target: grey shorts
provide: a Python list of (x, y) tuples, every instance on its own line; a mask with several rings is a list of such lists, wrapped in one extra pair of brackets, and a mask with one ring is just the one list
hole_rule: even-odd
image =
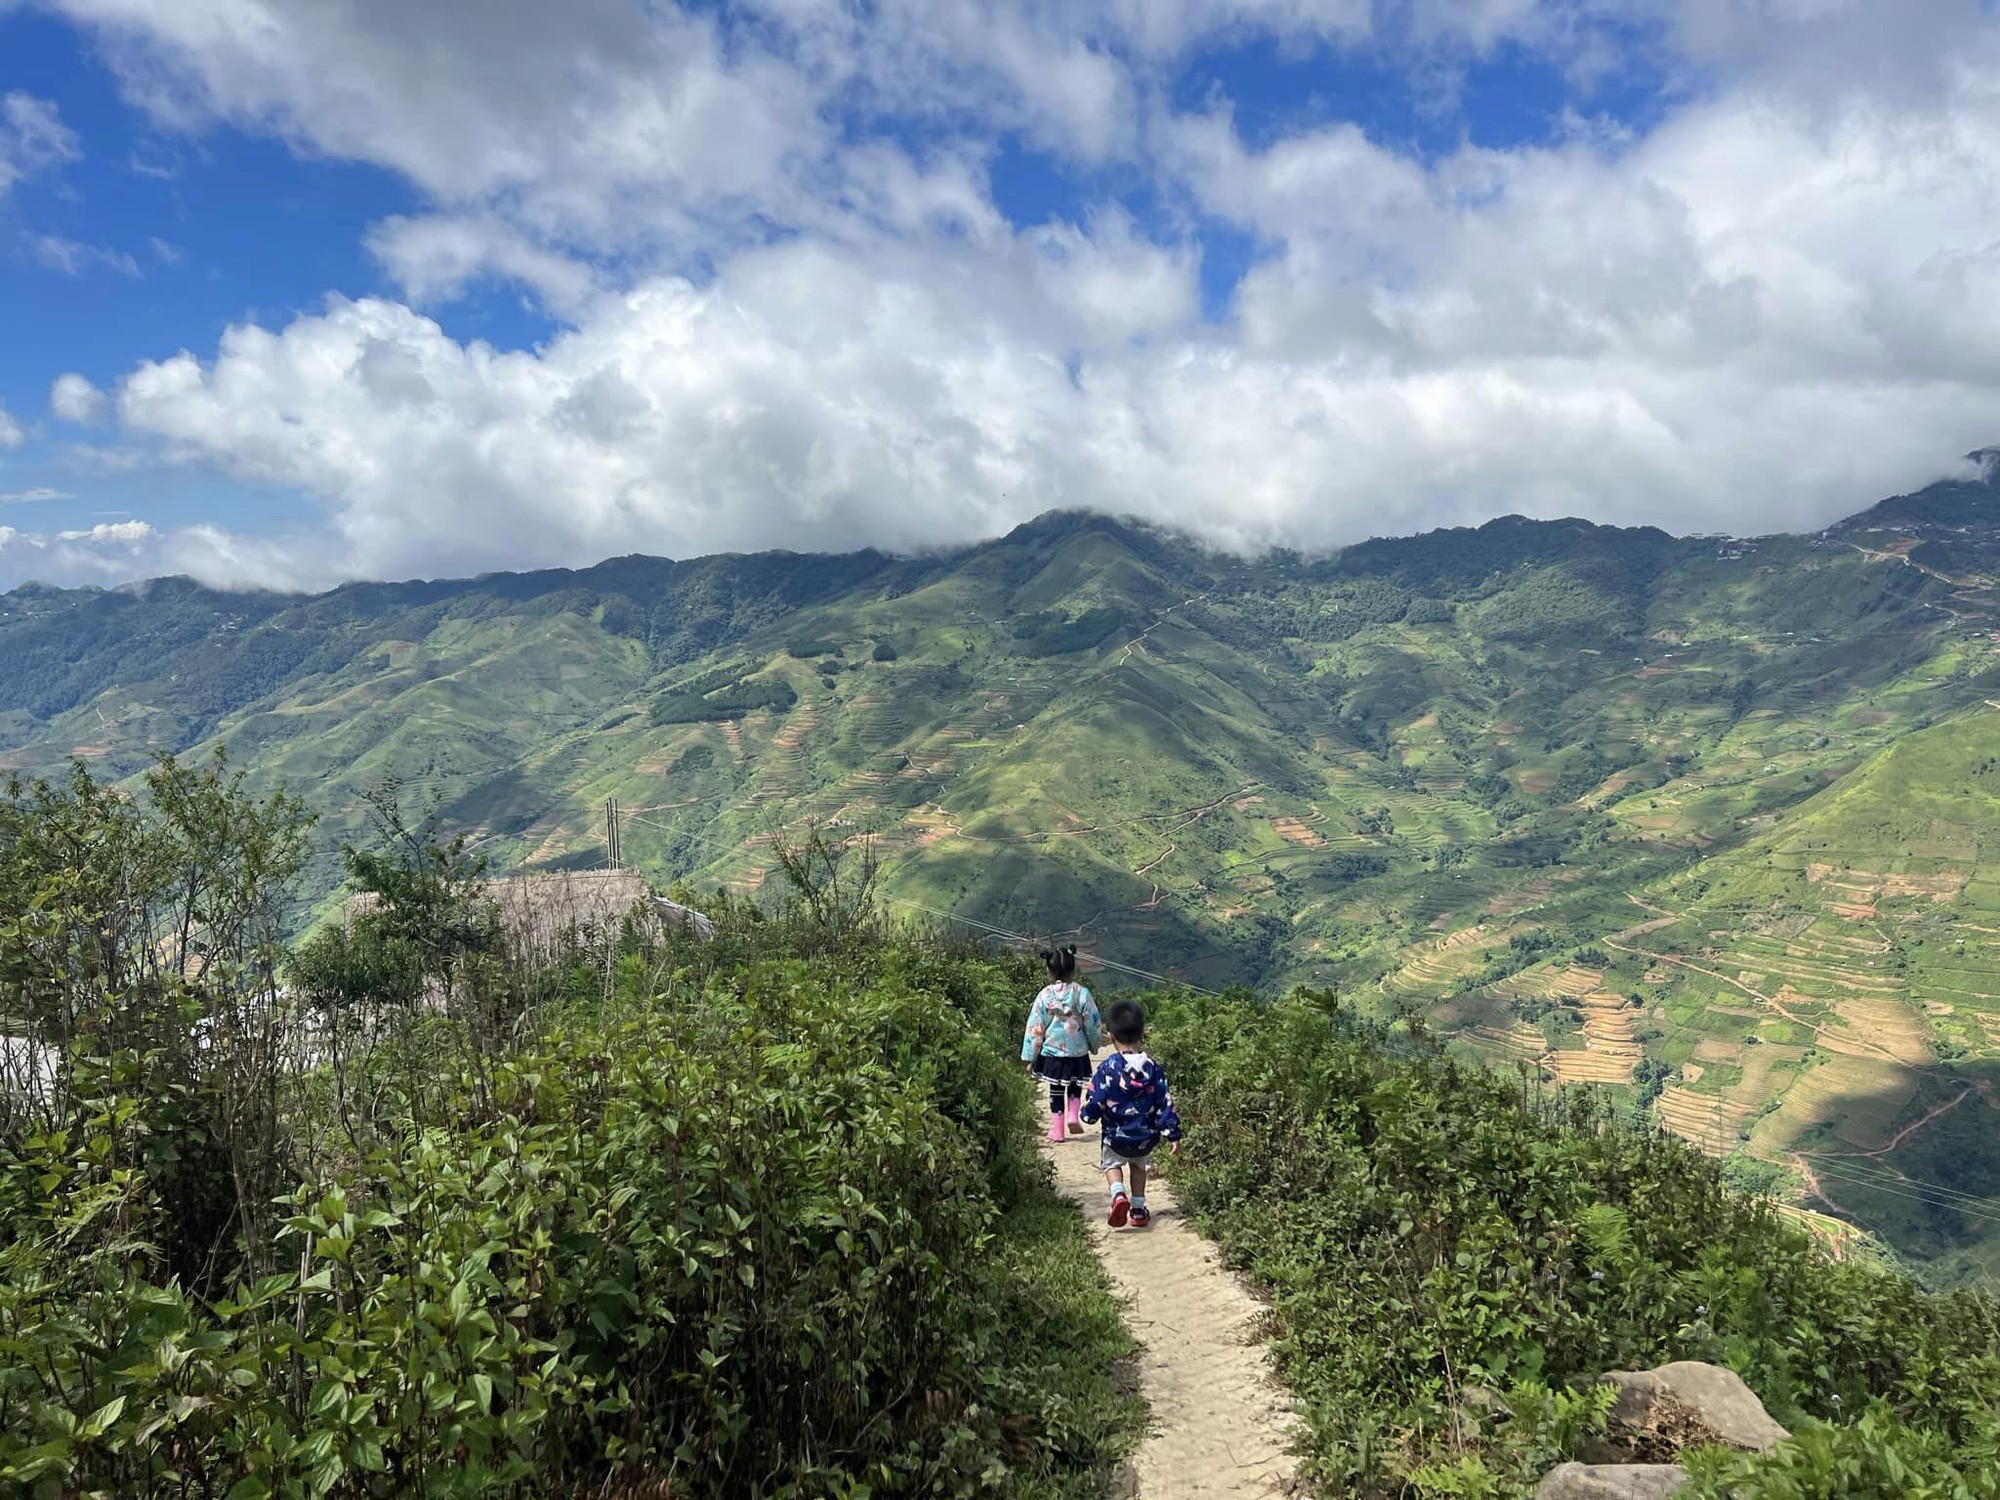
[(1107, 1172), (1130, 1166), (1146, 1167), (1151, 1161), (1151, 1153), (1136, 1157), (1127, 1157), (1116, 1152), (1107, 1139), (1101, 1146), (1101, 1169)]

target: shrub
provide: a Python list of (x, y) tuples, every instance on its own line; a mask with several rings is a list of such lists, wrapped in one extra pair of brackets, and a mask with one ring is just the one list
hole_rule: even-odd
[(1770, 1455), (1750, 1455), (1717, 1450), (1688, 1456), (1691, 1481), (1684, 1492), (1689, 1500), (1996, 1500), (2000, 1495), (2000, 1457), (1989, 1438), (1974, 1451), (1955, 1451), (1943, 1434), (1910, 1426), (1878, 1403), (1849, 1426), (1809, 1422)]
[[(1453, 1404), (1464, 1385), (1580, 1387), (1600, 1372), (1693, 1357), (1737, 1369), (1782, 1421), (1833, 1421), (1878, 1399), (1965, 1464), (1990, 1451), (2000, 1399), (2000, 1306), (1980, 1294), (1926, 1295), (1910, 1277), (1829, 1260), (1764, 1202), (1728, 1187), (1721, 1167), (1678, 1140), (1631, 1124), (1606, 1099), (1456, 1063), (1431, 1046), (1367, 1027), (1304, 998), (1266, 1007), (1207, 1001), (1156, 1002), (1152, 1039), (1194, 1127), (1174, 1179), (1183, 1202), (1273, 1297), (1280, 1358), (1309, 1418), (1311, 1471), (1326, 1485), (1393, 1495), (1418, 1468), (1459, 1462)], [(1509, 1439), (1493, 1438), (1492, 1473), (1512, 1474)]]
[[(238, 1052), (226, 1026), (241, 969), (218, 943), (209, 963), (158, 974), (145, 901), (108, 929), (104, 896), (50, 850), (155, 850), (160, 860), (105, 868), (127, 896), (134, 868), (187, 880), (186, 859), (205, 859), (200, 933), (226, 936), (224, 890), (259, 890), (244, 862), (286, 828), (287, 803), (252, 804), (229, 783), (160, 785), (143, 805), (108, 795), (81, 773), (74, 789), (19, 789), (0, 820), (0, 874), (39, 899), (6, 909), (4, 1014), (81, 1017), (68, 1032), (42, 1026), (61, 1084), (37, 1108), (0, 1118), (0, 1486), (24, 1494), (326, 1500), (398, 1497), (1083, 1494), (1100, 1480), (1134, 1426), (1134, 1402), (1111, 1385), (1110, 1363), (1130, 1351), (1078, 1224), (1048, 1193), (1014, 1056), (1024, 978), (1015, 967), (884, 933), (830, 850), (799, 854), (805, 900), (769, 914), (723, 899), (713, 942), (678, 933), (649, 948), (632, 934), (600, 973), (567, 961), (527, 979), (504, 970), (467, 898), (476, 869), (434, 826), (383, 813), (384, 847), (347, 853), (379, 904), (310, 946), (290, 968), (306, 1010), (277, 1008), (260, 1051)], [(260, 1100), (258, 1177), (223, 1175), (218, 1200), (236, 1207), (190, 1263), (175, 1249), (190, 1163), (206, 1172), (235, 1117), (209, 1107), (211, 1052), (250, 1072), (218, 1097)], [(104, 974), (155, 975), (166, 1007), (137, 1028), (105, 1005)], [(205, 813), (206, 851), (175, 844), (179, 798)], [(529, 1000), (487, 1031), (490, 989)], [(283, 951), (261, 949), (265, 986)]]

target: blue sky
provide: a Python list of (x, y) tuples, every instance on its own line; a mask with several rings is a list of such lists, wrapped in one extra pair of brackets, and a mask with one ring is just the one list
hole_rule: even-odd
[(43, 0), (0, 10), (0, 581), (112, 582), (172, 570), (231, 585), (284, 586), (778, 545), (929, 547), (989, 534), (1054, 504), (1138, 513), (1236, 547), (1317, 546), (1516, 511), (1737, 531), (1813, 525), (1946, 471), (1999, 433), (2000, 102), (1986, 84), (2000, 39), (1977, 0), (1917, 0), (1896, 10), (1837, 0), (1101, 0), (998, 6), (975, 0), (769, 0), (688, 6), (521, 0)]

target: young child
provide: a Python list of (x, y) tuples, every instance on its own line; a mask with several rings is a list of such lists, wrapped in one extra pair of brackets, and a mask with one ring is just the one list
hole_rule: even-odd
[(1152, 1153), (1162, 1139), (1170, 1143), (1170, 1154), (1178, 1154), (1182, 1131), (1163, 1069), (1143, 1051), (1145, 1024), (1142, 1007), (1135, 1000), (1121, 999), (1111, 1005), (1106, 1019), (1116, 1052), (1096, 1068), (1080, 1115), (1086, 1123), (1104, 1122), (1101, 1161), (1112, 1194), (1107, 1221), (1114, 1227), (1147, 1227), (1151, 1216), (1145, 1200), (1147, 1169)]
[(1083, 1132), (1080, 1110), (1083, 1090), (1091, 1075), (1091, 1056), (1101, 1043), (1102, 1019), (1089, 990), (1075, 981), (1076, 949), (1071, 946), (1041, 952), (1051, 980), (1037, 995), (1029, 1013), (1021, 1054), (1031, 1074), (1048, 1083), (1051, 1118), (1047, 1138), (1058, 1143)]

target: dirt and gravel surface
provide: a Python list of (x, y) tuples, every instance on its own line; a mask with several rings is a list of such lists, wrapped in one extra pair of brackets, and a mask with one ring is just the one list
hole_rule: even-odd
[(1094, 1244), (1125, 1309), (1126, 1323), (1143, 1347), (1136, 1363), (1141, 1390), (1151, 1409), (1150, 1425), (1132, 1464), (1138, 1500), (1245, 1500), (1302, 1493), (1287, 1443), (1292, 1412), (1285, 1393), (1267, 1367), (1259, 1304), (1220, 1263), (1218, 1251), (1183, 1219), (1167, 1186), (1156, 1179), (1146, 1193), (1155, 1218), (1147, 1229), (1111, 1229), (1106, 1222), (1108, 1191), (1099, 1166), (1100, 1140), (1096, 1129), (1062, 1144), (1042, 1143), (1054, 1164), (1058, 1189), (1081, 1206), (1093, 1227)]

